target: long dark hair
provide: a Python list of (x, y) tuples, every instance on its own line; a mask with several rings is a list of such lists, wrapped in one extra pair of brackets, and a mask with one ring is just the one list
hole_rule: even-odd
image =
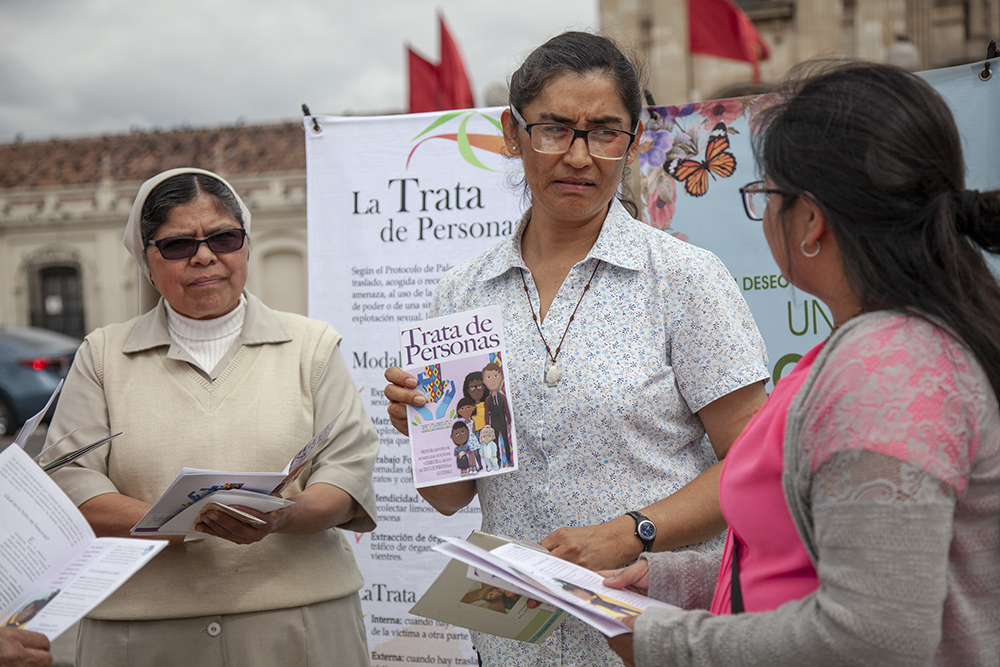
[[(605, 74), (613, 81), (616, 91), (630, 118), (630, 129), (637, 127), (641, 115), (643, 100), (642, 69), (635, 58), (628, 58), (611, 39), (593, 33), (569, 31), (554, 37), (532, 51), (522, 64), (512, 75), (509, 84), (509, 102), (511, 106), (521, 111), (541, 94), (547, 84), (557, 77), (567, 73), (582, 75), (594, 72)], [(623, 194), (618, 198), (633, 217), (638, 217), (638, 208), (628, 193), (626, 170), (623, 174)]]
[[(1000, 288), (981, 252), (1000, 253), (1000, 192), (966, 191), (961, 139), (949, 108), (935, 90), (922, 79), (892, 66), (868, 63), (817, 64), (806, 70), (811, 75), (784, 86), (790, 99), (763, 111), (754, 121), (763, 128), (754, 145), (758, 166), (778, 189), (811, 197), (825, 213), (841, 252), (844, 272), (864, 311), (891, 310), (906, 312), (943, 323), (966, 345), (985, 370), (996, 396), (1000, 397)], [(778, 219), (793, 202), (795, 197), (785, 197)]]

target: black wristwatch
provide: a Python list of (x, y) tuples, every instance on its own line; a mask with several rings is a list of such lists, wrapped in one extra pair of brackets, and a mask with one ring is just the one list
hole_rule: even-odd
[(655, 540), (657, 530), (655, 524), (649, 519), (638, 511), (628, 511), (627, 514), (631, 516), (636, 522), (636, 526), (635, 535), (639, 538), (643, 545), (643, 549), (646, 553), (651, 551)]

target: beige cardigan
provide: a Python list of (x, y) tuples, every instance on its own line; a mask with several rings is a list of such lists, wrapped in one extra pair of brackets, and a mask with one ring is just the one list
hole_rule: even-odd
[[(163, 305), (131, 321), (99, 329), (88, 336), (78, 352), (49, 432), (61, 435), (78, 426), (84, 427), (59, 449), (65, 451), (110, 433), (125, 432), (111, 444), (52, 475), (78, 505), (97, 495), (113, 491), (153, 503), (183, 466), (219, 470), (275, 472), (282, 470), (294, 453), (339, 411), (344, 411), (326, 446), (284, 495), (295, 495), (306, 485), (323, 482), (342, 488), (358, 501), (363, 511), (341, 529), (368, 532), (375, 527), (376, 508), (371, 474), (380, 443), (337, 346), (341, 336), (329, 325), (300, 316), (270, 310), (249, 293), (242, 335), (211, 379), (187, 361), (188, 355), (169, 340)], [(355, 534), (329, 530), (313, 535), (274, 534), (253, 545), (240, 546), (218, 538), (168, 547), (89, 616), (106, 620), (146, 620), (249, 612), (298, 606), (353, 594), (363, 583), (350, 546)]]

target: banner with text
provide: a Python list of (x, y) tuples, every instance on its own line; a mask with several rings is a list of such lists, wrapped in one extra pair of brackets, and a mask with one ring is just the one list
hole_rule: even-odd
[[(511, 234), (526, 204), (518, 186), (520, 163), (505, 156), (498, 119), (502, 108), (378, 117), (318, 117), (305, 119), (308, 188), (309, 316), (332, 323), (344, 337), (340, 347), (381, 437), (382, 449), (374, 471), (380, 522), (374, 533), (350, 535), (365, 581), (361, 594), (374, 667), (405, 664), (478, 665), (467, 631), (406, 614), (448, 560), (431, 550), (440, 534), (465, 537), (480, 524), (477, 503), (451, 517), (442, 517), (421, 499), (413, 485), (408, 439), (394, 431), (385, 412), (383, 371), (399, 364), (398, 326), (425, 318), (436, 283), (446, 270)], [(766, 343), (774, 379), (787, 374), (801, 355), (831, 333), (833, 317), (822, 303), (787, 284), (771, 256), (759, 223), (746, 218), (737, 188), (759, 178), (753, 162), (748, 121), (771, 99), (766, 96), (645, 109), (637, 202), (647, 223), (716, 253), (728, 267), (747, 300)], [(995, 78), (981, 81), (982, 63), (923, 73), (950, 103), (963, 136), (970, 189), (1000, 188), (1000, 138), (994, 130), (1000, 120), (1000, 89)], [(719, 177), (706, 168), (715, 161), (733, 162), (730, 176)]]

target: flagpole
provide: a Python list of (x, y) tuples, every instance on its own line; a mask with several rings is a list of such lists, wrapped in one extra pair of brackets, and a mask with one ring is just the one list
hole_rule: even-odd
[(687, 88), (686, 97), (689, 101), (693, 102), (702, 101), (694, 99), (697, 88), (696, 88), (694, 80), (694, 69), (693, 60), (694, 56), (689, 49), (685, 55)]

